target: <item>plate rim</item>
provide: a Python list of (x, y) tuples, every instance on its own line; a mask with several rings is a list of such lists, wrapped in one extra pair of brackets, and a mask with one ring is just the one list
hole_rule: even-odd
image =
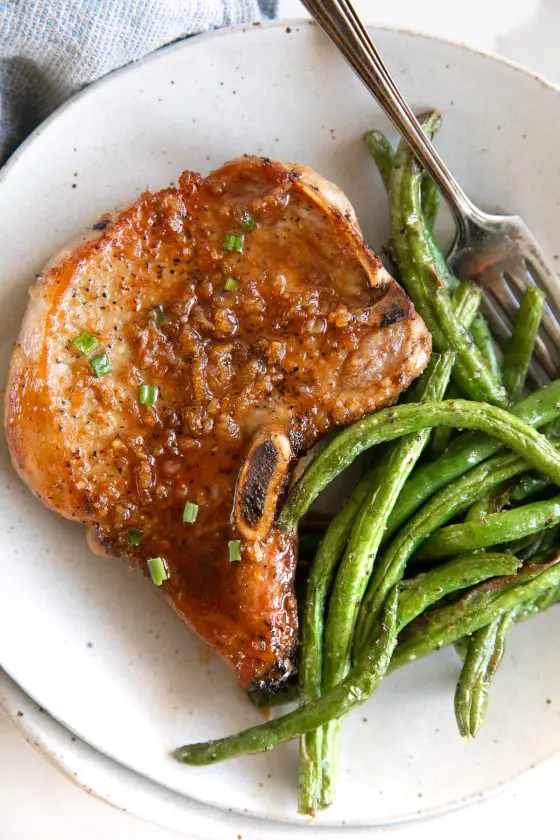
[[(111, 799), (110, 795), (89, 785), (85, 777), (77, 777), (71, 764), (66, 761), (62, 752), (58, 754), (45, 743), (45, 727), (41, 727), (41, 719), (61, 729), (61, 745), (67, 737), (89, 750), (97, 761), (108, 762), (119, 770), (123, 777), (136, 778), (154, 789), (154, 798), (163, 801), (169, 797), (177, 797), (189, 805), (189, 814), (209, 810), (217, 821), (233, 817), (236, 828), (241, 820), (248, 840), (259, 826), (266, 825), (267, 834), (273, 840), (273, 836), (295, 838), (300, 836), (324, 838), (327, 831), (333, 839), (344, 830), (344, 836), (364, 830), (408, 825), (433, 818), (479, 802), (503, 790), (539, 766), (550, 761), (560, 750), (554, 750), (535, 763), (484, 790), (429, 808), (374, 823), (356, 823), (349, 825), (304, 825), (294, 821), (264, 818), (256, 814), (228, 813), (228, 808), (206, 803), (185, 794), (181, 794), (135, 771), (81, 739), (55, 717), (41, 707), (38, 702), (24, 691), (0, 662), (0, 709), (4, 709), (24, 738), (79, 787), (120, 810), (129, 811), (144, 820), (168, 827), (162, 821), (150, 818), (140, 809), (128, 808)], [(100, 87), (111, 83), (115, 76), (134, 72), (137, 67), (159, 59), (166, 51), (181, 51), (202, 40), (231, 36), (253, 29), (317, 27), (316, 23), (309, 19), (292, 17), (242, 23), (191, 35), (161, 46), (142, 57), (107, 73), (67, 99), (33, 130), (12, 153), (0, 168), (0, 188), (30, 147), (50, 124), (68, 109)], [(507, 67), (534, 80), (544, 88), (560, 95), (560, 84), (556, 84), (523, 64), (492, 51), (470, 46), (464, 41), (427, 32), (412, 27), (387, 25), (375, 23), (366, 25), (370, 30), (397, 34), (448, 45)], [(18, 716), (13, 703), (14, 695), (36, 715), (28, 715), (28, 721), (24, 723), (24, 717)], [(38, 720), (35, 728), (27, 722), (34, 717)], [(206, 832), (199, 837), (212, 837)]]
[[(294, 17), (237, 24), (191, 35), (161, 46), (143, 56), (107, 73), (73, 94), (44, 119), (16, 148), (0, 167), (0, 187), (13, 167), (25, 153), (31, 144), (51, 122), (77, 101), (87, 97), (91, 91), (111, 82), (115, 76), (134, 71), (136, 67), (158, 59), (161, 54), (168, 51), (181, 50), (200, 40), (219, 38), (245, 31), (250, 28), (265, 29), (305, 26), (317, 27), (314, 20)], [(441, 36), (411, 27), (377, 24), (365, 24), (369, 30), (397, 33), (450, 45), (505, 66), (519, 73), (529, 76), (544, 87), (560, 95), (560, 83), (556, 84), (538, 72), (523, 64), (493, 51), (474, 47), (459, 39)]]
[[(262, 840), (264, 829), (269, 840), (346, 840), (350, 837), (364, 836), (364, 831), (380, 831), (416, 825), (481, 804), (487, 799), (504, 793), (518, 782), (555, 758), (559, 751), (554, 751), (540, 761), (481, 792), (450, 801), (439, 806), (373, 824), (335, 825), (314, 824), (307, 816), (301, 816), (301, 822), (289, 822), (241, 813), (205, 803), (187, 795), (181, 794), (142, 775), (105, 754), (74, 734), (30, 697), (9, 674), (0, 667), (0, 711), (5, 713), (21, 736), (59, 772), (80, 789), (121, 812), (130, 814), (150, 824), (184, 834), (187, 840), (215, 840), (214, 830), (219, 827), (231, 830), (234, 837), (242, 830), (245, 840)], [(118, 775), (119, 793), (103, 792), (97, 771)], [(183, 820), (186, 815), (195, 822), (186, 831)], [(88, 757), (85, 769), (81, 765), (82, 752)]]

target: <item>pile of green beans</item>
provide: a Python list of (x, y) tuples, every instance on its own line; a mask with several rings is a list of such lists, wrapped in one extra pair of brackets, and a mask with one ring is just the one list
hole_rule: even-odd
[(176, 758), (183, 763), (194, 765), (205, 765), (245, 755), (268, 751), (276, 745), (296, 738), (330, 721), (344, 716), (353, 708), (364, 703), (373, 692), (385, 674), (474, 632), (509, 610), (519, 606), (538, 610), (538, 599), (554, 590), (554, 597), (560, 597), (560, 559), (557, 555), (552, 561), (538, 564), (516, 575), (502, 576), (472, 589), (461, 599), (455, 603), (428, 611), (410, 624), (405, 639), (395, 647), (399, 628), (403, 626), (403, 617), (399, 615), (398, 586), (392, 590), (383, 609), (379, 632), (342, 682), (333, 690), (319, 699), (299, 706), (296, 710), (276, 719), (225, 738), (183, 746), (175, 751)]
[[(356, 619), (382, 538), (388, 517), (402, 488), (428, 441), (430, 429), (421, 429), (416, 433), (400, 438), (385, 455), (376, 471), (376, 481), (371, 484), (356, 516), (334, 583), (329, 602), (328, 616), (324, 630), (324, 652), (322, 675), (322, 691), (327, 692), (339, 683), (349, 670), (352, 640)], [(308, 810), (312, 810), (314, 800), (323, 808), (332, 801), (335, 783), (340, 729), (338, 721), (331, 721), (324, 729), (321, 737), (322, 757), (319, 766), (321, 774), (317, 789), (305, 791), (302, 779), (300, 783), (300, 808), (302, 808), (301, 796), (311, 803)], [(420, 405), (443, 396), (447, 387), (455, 359), (453, 353), (434, 358), (414, 394)], [(459, 305), (471, 311), (463, 296)]]
[[(184, 764), (201, 765), (263, 751), (296, 737), (300, 740), (299, 812), (311, 815), (332, 801), (336, 782), (340, 732), (345, 715), (370, 697), (385, 676), (412, 661), (453, 644), (459, 655), (460, 672), (453, 699), (459, 734), (474, 738), (484, 721), (492, 683), (505, 652), (508, 635), (517, 624), (560, 602), (560, 379), (528, 395), (527, 383), (545, 302), (542, 292), (529, 286), (521, 301), (510, 341), (501, 360), (487, 323), (480, 313), (481, 291), (456, 279), (433, 233), (441, 196), (402, 141), (395, 151), (383, 133), (373, 130), (364, 137), (387, 192), (391, 225), (390, 252), (400, 279), (432, 334), (434, 352), (426, 371), (396, 406), (380, 410), (336, 434), (312, 461), (291, 490), (278, 518), (277, 528), (291, 533), (325, 487), (363, 453), (370, 451), (369, 466), (321, 536), (309, 574), (301, 622), (301, 641), (297, 694), (286, 691), (285, 701), (298, 700), (295, 710), (233, 736), (181, 747), (174, 754)], [(442, 121), (439, 112), (420, 118), (425, 132), (433, 140)]]

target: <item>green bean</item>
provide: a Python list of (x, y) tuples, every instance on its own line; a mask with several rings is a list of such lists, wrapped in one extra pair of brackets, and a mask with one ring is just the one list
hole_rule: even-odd
[(513, 541), (508, 544), (508, 549), (515, 553), (523, 563), (524, 562), (530, 559), (539, 553), (540, 553), (545, 532), (542, 531), (514, 541)]
[(340, 432), (319, 454), (296, 484), (289, 496), (279, 518), (279, 526), (286, 531), (292, 530), (300, 517), (304, 514), (326, 485), (348, 466), (363, 451), (379, 443), (389, 441), (417, 431), (424, 427), (447, 426), (483, 431), (522, 456), (531, 465), (550, 478), (556, 483), (560, 483), (560, 456), (547, 439), (513, 414), (495, 406), (463, 400), (451, 400), (421, 404), (405, 404), (379, 411), (364, 418)]
[(560, 600), (560, 586), (550, 587), (550, 588), (538, 596), (537, 596), (533, 602), (534, 609), (537, 611), (544, 611), (556, 603)]
[(526, 537), (513, 541), (508, 544), (508, 550), (515, 554), (524, 562), (532, 558), (538, 553), (546, 552), (555, 546), (560, 528), (556, 525)]
[(461, 281), (454, 291), (452, 299), (455, 315), (466, 327), (470, 326), (477, 312), (480, 305), (482, 296), (481, 291), (469, 283)]
[[(297, 737), (332, 719), (346, 715), (351, 708), (364, 702), (373, 692), (387, 671), (391, 672), (413, 660), (424, 656), (459, 638), (474, 632), (519, 605), (530, 604), (533, 612), (539, 598), (555, 590), (556, 597), (560, 598), (560, 557), (555, 557), (551, 561), (522, 570), (517, 576), (496, 578), (481, 584), (454, 604), (435, 608), (416, 619), (407, 629), (407, 635), (394, 651), (399, 617), (397, 587), (393, 590), (386, 604), (380, 627), (380, 633), (368, 648), (366, 655), (355, 664), (347, 677), (329, 694), (286, 715), (230, 737), (181, 747), (173, 753), (179, 761), (193, 765), (203, 765), (244, 755), (266, 751), (283, 742)], [(520, 619), (530, 617), (520, 612)]]
[[(501, 510), (509, 503), (509, 495), (511, 487), (511, 481), (506, 483), (485, 494), (468, 509), (465, 522), (474, 522), (485, 523), (488, 516)], [(458, 695), (463, 690), (458, 688), (456, 694), (456, 715), (461, 733), (461, 726), (467, 719), (465, 710), (467, 706)], [(465, 660), (469, 649), (470, 639), (457, 641), (454, 645), (460, 658)], [(482, 684), (477, 694), (469, 682), (469, 697), (482, 696)], [(495, 628), (493, 643), (497, 644), (497, 628)], [(510, 546), (509, 549), (513, 555), (517, 554)], [(490, 679), (485, 693), (488, 695)], [(463, 717), (459, 720), (462, 709)], [(483, 673), (481, 679), (485, 678)], [(462, 643), (466, 641), (466, 646)], [(474, 699), (472, 705), (474, 709)]]
[(517, 558), (510, 554), (490, 553), (482, 553), (457, 557), (445, 564), (427, 572), (419, 574), (413, 578), (403, 581), (399, 601), (399, 609), (398, 632), (445, 595), (477, 584), (491, 577), (515, 574), (521, 565)]
[[(376, 164), (386, 190), (389, 191), (391, 174), (394, 163), (395, 153), (387, 138), (381, 131), (373, 130), (364, 133), (364, 140)], [(431, 178), (425, 173), (422, 185), (422, 205), (426, 223), (430, 229), (433, 229), (437, 215), (441, 198), (439, 190)], [(427, 131), (432, 141), (437, 131)]]
[(365, 702), (378, 686), (388, 668), (396, 642), (397, 630), (398, 592), (395, 588), (387, 600), (379, 633), (369, 648), (366, 655), (352, 668), (347, 677), (327, 694), (316, 700), (305, 704), (289, 714), (244, 731), (236, 735), (212, 741), (184, 746), (176, 750), (174, 754), (179, 761), (192, 765), (204, 765), (239, 756), (266, 751), (278, 744), (296, 738), (321, 726), (331, 720), (345, 716), (352, 708)]
[(364, 140), (370, 153), (376, 164), (386, 190), (388, 191), (390, 182), (391, 173), (394, 162), (394, 152), (388, 140), (384, 134), (377, 130), (372, 130), (364, 133)]
[(472, 716), (475, 703), (473, 694), (481, 692), (486, 675), (489, 660), (494, 651), (497, 631), (502, 617), (481, 628), (470, 636), (460, 678), (456, 688), (454, 704), (457, 724), (462, 737), (469, 737), (473, 735), (473, 725)]
[(465, 518), (465, 522), (485, 522), (487, 517), (491, 512), (494, 495), (493, 492), (489, 492), (476, 501), (469, 509)]
[(540, 553), (555, 549), (558, 545), (558, 536), (560, 532), (560, 526), (556, 525), (548, 528), (543, 531), (541, 544), (539, 550)]
[[(433, 225), (430, 221), (430, 213), (434, 211), (433, 207), (426, 212), (425, 198), (430, 202), (430, 194), (426, 197), (424, 193), (429, 177), (425, 172), (422, 181), (422, 212), (425, 223), (425, 241), (430, 250), (435, 270), (439, 280), (450, 292), (456, 292), (459, 282), (451, 270), (433, 234)], [(439, 111), (434, 111), (419, 117), (424, 132), (430, 141), (434, 141), (441, 124), (441, 115)]]
[(425, 222), (429, 229), (433, 230), (437, 217), (439, 209), (441, 196), (439, 189), (431, 177), (426, 174), (423, 175), (421, 199)]
[(505, 612), (496, 623), (496, 632), (493, 649), (489, 657), (484, 678), (472, 691), (472, 704), (470, 718), (470, 731), (471, 737), (475, 736), (484, 722), (487, 708), (491, 683), (502, 661), (508, 636), (515, 623), (522, 605), (520, 604)]
[(548, 423), (543, 431), (549, 439), (553, 440), (560, 441), (560, 418), (557, 417)]
[[(491, 373), (471, 338), (454, 314), (451, 300), (438, 270), (439, 264), (434, 258), (428, 229), (423, 218), (421, 188), (423, 173), (406, 143), (402, 141), (398, 148), (392, 173), (389, 193), (392, 234), (400, 274), (407, 291), (430, 329), (435, 347), (440, 350), (453, 350), (458, 354), (453, 376), (463, 393), (476, 400), (485, 400), (493, 404), (506, 406), (507, 400), (504, 390)], [(437, 120), (439, 116), (434, 113), (428, 120)]]
[[(388, 516), (401, 489), (428, 440), (430, 429), (421, 429), (414, 434), (403, 436), (386, 454), (380, 468), (381, 479), (377, 485), (370, 485), (354, 523), (345, 553), (340, 565), (329, 604), (329, 613), (325, 629), (325, 654), (323, 666), (323, 688), (327, 690), (342, 679), (348, 667), (350, 642), (358, 609), (367, 584)], [(454, 360), (452, 353), (432, 359), (430, 374), (426, 379), (420, 404), (428, 403), (446, 390)]]
[[(468, 283), (464, 282), (460, 282), (453, 292), (453, 303), (456, 315), (467, 329), (472, 322), (480, 305), (481, 299), (481, 291)], [(442, 453), (448, 444), (452, 430), (444, 427), (436, 427), (432, 432), (430, 447), (432, 455), (436, 457)], [(445, 396), (448, 398), (457, 398), (459, 395), (454, 385), (450, 385)]]
[[(470, 328), (481, 302), (481, 292), (471, 284), (459, 281), (453, 275), (433, 234), (433, 228), (438, 209), (440, 195), (435, 183), (425, 174), (422, 184), (422, 204), (426, 227), (426, 239), (437, 275), (440, 280), (448, 289), (453, 290), (453, 307), (457, 318), (466, 329)], [(452, 428), (438, 427), (433, 430), (431, 442), (431, 449), (432, 457), (438, 457), (446, 448), (451, 438)], [(424, 130), (431, 141), (434, 137), (433, 122), (430, 116), (422, 120)], [(447, 398), (454, 398), (462, 396), (453, 385), (448, 389)]]
[(491, 682), (497, 671), (503, 657), (507, 638), (515, 622), (522, 605), (518, 604), (499, 618), (476, 631), (470, 636), (467, 652), (455, 695), (455, 714), (460, 734), (464, 737), (474, 737), (482, 726), (486, 713)]
[(500, 511), (509, 504), (510, 495), (510, 484), (497, 487), (482, 496), (470, 507), (465, 518), (465, 522), (472, 522), (485, 523), (489, 515)]
[(479, 313), (473, 321), (470, 330), (474, 343), (478, 348), (487, 365), (498, 382), (502, 382), (502, 372), (500, 362), (498, 358), (495, 344), (489, 327), (484, 317)]
[[(402, 492), (389, 519), (385, 536), (385, 541), (431, 496), (439, 489), (460, 476), (502, 448), (502, 443), (485, 435), (476, 432), (461, 434), (451, 442), (446, 451), (437, 461), (417, 469), (410, 478)], [(560, 379), (539, 390), (510, 408), (510, 412), (532, 426), (539, 427), (549, 423), (560, 415)]]
[[(408, 476), (425, 446), (430, 434), (427, 428), (404, 438), (393, 446), (385, 458), (381, 473), (385, 476), (378, 486), (372, 485), (354, 525), (351, 537), (338, 573), (330, 603), (324, 643), (325, 653), (323, 673), (323, 691), (327, 692), (344, 677), (348, 669), (352, 634), (357, 614), (381, 540), (388, 516)], [(336, 781), (341, 721), (332, 721), (325, 727), (322, 735), (321, 788), (320, 805), (324, 807), (332, 802)], [(442, 397), (447, 386), (454, 359), (450, 355), (438, 360), (424, 388), (414, 397), (423, 401)], [(469, 325), (480, 303), (480, 292), (468, 284), (461, 283), (454, 294), (454, 304), (459, 315)], [(308, 808), (310, 784), (306, 781), (312, 775), (315, 780), (320, 773), (315, 766), (313, 771), (307, 771), (302, 788), (304, 792), (301, 809)], [(315, 760), (317, 750), (306, 745), (305, 762), (308, 766)], [(310, 734), (306, 739), (310, 742), (315, 736)]]
[[(451, 290), (459, 283), (450, 270), (432, 232), (439, 205), (440, 194), (433, 180), (424, 173), (422, 184), (422, 206), (426, 229), (426, 240), (430, 248), (436, 272), (445, 286)], [(395, 160), (395, 155), (386, 137), (379, 131), (367, 132), (364, 138), (377, 165), (387, 192), (390, 188), (391, 173)], [(496, 355), (490, 331), (484, 317), (479, 314), (472, 325), (471, 332), (473, 340), (497, 382), (501, 382), (501, 371)], [(420, 118), (423, 130), (432, 142), (441, 122), (441, 116), (437, 111)], [(441, 432), (436, 430), (438, 438), (444, 439), (449, 434), (448, 430)], [(395, 260), (393, 244), (391, 245), (391, 260)], [(402, 184), (402, 173), (396, 177)]]
[[(440, 194), (435, 184), (425, 172), (422, 181), (422, 207), (425, 226), (425, 240), (430, 250), (435, 270), (439, 280), (450, 292), (456, 291), (459, 281), (451, 270), (434, 235), (433, 230), (439, 206)], [(435, 111), (421, 117), (420, 121), (424, 131), (429, 140), (433, 142), (441, 124), (441, 114)]]
[[(351, 537), (338, 573), (329, 605), (329, 614), (325, 632), (324, 648), (323, 691), (327, 692), (343, 678), (348, 670), (352, 634), (357, 614), (383, 534), (389, 514), (406, 480), (427, 442), (430, 432), (426, 429), (401, 439), (386, 456), (381, 471), (385, 477), (378, 486), (372, 485), (354, 525)], [(324, 807), (332, 802), (336, 781), (341, 721), (332, 721), (325, 727), (322, 735), (321, 788), (320, 805)], [(414, 397), (423, 401), (442, 397), (447, 386), (454, 359), (449, 355), (437, 361), (425, 384)], [(480, 292), (468, 284), (461, 283), (454, 294), (454, 304), (459, 315), (468, 326), (480, 304)], [(320, 772), (315, 766), (313, 771), (307, 771), (302, 788), (304, 792), (301, 810), (309, 806), (309, 791), (311, 786), (306, 780), (312, 776), (315, 780)], [(317, 750), (306, 745), (305, 762), (308, 766), (315, 760)], [(304, 736), (309, 742), (316, 736)]]
[[(484, 721), (488, 704), (491, 682), (503, 657), (506, 639), (517, 618), (520, 607), (516, 607), (488, 626), (479, 630), (468, 639), (456, 641), (455, 646), (464, 662), (464, 666), (455, 696), (455, 712), (459, 730), (462, 735), (474, 737)], [(509, 503), (514, 487), (525, 477), (523, 476), (513, 484), (509, 483), (487, 494), (470, 508), (466, 520), (486, 522), (489, 514), (497, 512)], [(551, 528), (528, 538), (530, 542), (525, 549), (521, 546), (522, 540), (510, 544), (509, 549), (523, 561), (530, 559), (542, 548), (545, 534), (549, 535), (555, 530)], [(460, 643), (466, 642), (466, 647)]]
[(510, 453), (498, 456), (481, 464), (461, 479), (440, 490), (427, 504), (422, 507), (392, 541), (374, 570), (360, 612), (355, 634), (354, 645), (355, 656), (366, 645), (378, 619), (380, 607), (388, 590), (402, 579), (407, 563), (421, 543), (440, 526), (465, 510), (481, 495), (528, 468), (523, 460)]
[(544, 592), (539, 594), (533, 598), (523, 602), (517, 613), (516, 622), (520, 623), (530, 618), (547, 609), (560, 601), (560, 585), (552, 586)]
[[(435, 427), (432, 432), (432, 436), (430, 444), (430, 454), (432, 458), (438, 458), (445, 450), (449, 444), (450, 439), (453, 433), (453, 429), (446, 427)], [(455, 399), (459, 396), (456, 388), (452, 382), (445, 396), (448, 399)]]
[[(412, 264), (404, 259), (408, 257), (408, 246), (407, 233), (403, 224), (401, 200), (403, 192), (403, 185), (405, 181), (406, 168), (404, 164), (405, 151), (401, 143), (399, 147), (391, 173), (389, 188), (389, 206), (392, 235), (391, 243), (400, 278), (413, 302), (426, 324), (432, 336), (434, 344), (437, 336), (437, 347), (445, 347), (445, 339), (434, 315), (426, 292)], [(424, 123), (424, 130), (429, 134), (429, 126), (427, 131)]]
[[(391, 173), (394, 163), (395, 153), (387, 138), (381, 131), (373, 130), (364, 133), (364, 140), (376, 164), (386, 190), (389, 191)], [(441, 195), (435, 182), (425, 173), (422, 185), (422, 203), (426, 224), (433, 230), (439, 208)], [(436, 132), (432, 130), (429, 134), (429, 139), (433, 140)]]
[[(388, 517), (403, 486), (429, 439), (430, 429), (421, 429), (414, 434), (403, 437), (387, 452), (380, 466), (380, 482), (370, 485), (355, 520), (345, 553), (338, 570), (330, 599), (324, 639), (322, 691), (326, 693), (343, 679), (349, 668), (351, 642), (356, 618), (374, 563)], [(321, 805), (325, 806), (332, 801), (337, 773), (337, 760), (341, 721), (330, 721), (323, 731)], [(422, 386), (415, 397), (424, 403), (442, 397), (447, 387), (454, 361), (453, 353), (439, 357), (433, 356), (428, 371), (423, 377)]]
[(529, 286), (525, 292), (518, 310), (511, 337), (507, 345), (504, 358), (503, 369), (504, 383), (511, 399), (518, 400), (522, 395), (526, 378), (532, 359), (540, 325), (545, 301), (545, 294), (534, 286)]
[(534, 473), (529, 473), (522, 476), (517, 480), (516, 484), (512, 489), (510, 495), (511, 501), (521, 501), (531, 496), (539, 493), (550, 488), (552, 484), (548, 478)]
[[(302, 621), (302, 634), (298, 675), (300, 699), (303, 704), (316, 700), (321, 694), (323, 627), (327, 598), (338, 562), (348, 539), (354, 519), (372, 483), (376, 481), (375, 471), (368, 471), (329, 525), (312, 565), (308, 582)], [(321, 756), (322, 730), (313, 730), (304, 735), (300, 742), (299, 796), (298, 810), (302, 813), (314, 813), (318, 800), (321, 781)]]
[(454, 556), (464, 552), (510, 542), (530, 534), (534, 534), (557, 523), (560, 519), (560, 495), (550, 500), (538, 502), (506, 511), (488, 515), (484, 522), (467, 522), (442, 528), (425, 541), (415, 557), (420, 560), (433, 559)]
[(437, 607), (421, 616), (408, 626), (393, 656), (390, 668), (391, 672), (409, 662), (423, 657), (459, 639), (476, 631), (494, 621), (510, 610), (543, 594), (560, 584), (560, 557), (556, 556), (549, 563), (535, 564), (524, 568), (514, 577), (495, 578), (476, 587), (456, 602), (442, 607)]
[(453, 642), (453, 646), (461, 662), (465, 661), (468, 651), (469, 637), (464, 636), (457, 639)]

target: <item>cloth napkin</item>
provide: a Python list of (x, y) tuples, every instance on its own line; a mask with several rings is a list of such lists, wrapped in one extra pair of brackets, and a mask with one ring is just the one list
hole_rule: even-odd
[(213, 28), (258, 20), (275, 16), (277, 0), (0, 0), (0, 166), (23, 138), (69, 96), (105, 74), (173, 41)]

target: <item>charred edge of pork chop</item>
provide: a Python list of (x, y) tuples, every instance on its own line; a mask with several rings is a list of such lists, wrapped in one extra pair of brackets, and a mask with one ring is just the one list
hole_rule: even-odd
[(283, 658), (274, 663), (269, 670), (260, 677), (254, 679), (248, 687), (248, 691), (261, 698), (272, 698), (278, 694), (286, 683), (288, 679), (292, 678), (296, 675), (297, 669), (299, 642), (287, 649)]
[[(57, 265), (57, 273), (52, 272), (53, 262), (32, 294), (32, 299), (12, 361), (6, 395), (7, 434), (14, 462), (19, 473), (45, 504), (72, 519), (80, 518), (87, 525), (90, 544), (98, 553), (113, 554), (111, 542), (105, 539), (87, 507), (76, 511), (74, 499), (65, 506), (50, 503), (48, 490), (41, 486), (40, 471), (20, 439), (16, 416), (19, 408), (18, 391), (26, 386), (26, 379), (45, 369), (47, 362), (48, 315), (70, 284), (77, 266), (134, 228), (135, 217), (144, 205), (148, 211), (176, 193), (186, 200), (203, 183), (199, 175), (187, 172), (181, 176), (179, 189), (143, 195), (134, 205), (118, 214), (101, 229), (100, 224), (93, 237), (72, 252), (66, 249)], [(371, 289), (372, 331), (385, 330), (390, 335), (391, 329), (403, 321), (410, 322), (407, 344), (408, 354), (406, 369), (397, 372), (390, 388), (378, 396), (378, 400), (347, 419), (334, 419), (335, 425), (351, 422), (369, 411), (394, 401), (399, 394), (424, 367), (429, 357), (430, 337), (408, 298), (359, 236), (353, 212), (343, 194), (335, 187), (303, 167), (257, 158), (246, 158), (242, 164), (248, 168), (263, 169), (296, 193), (300, 190), (330, 218), (334, 237), (340, 237), (361, 264)], [(247, 442), (247, 453), (238, 471), (234, 506), (235, 526), (245, 539), (258, 541), (274, 530), (274, 519), (296, 461), (309, 445), (295, 422), (288, 430), (271, 430)], [(264, 657), (249, 682), (261, 690), (274, 691), (295, 668), (295, 634), (287, 634), (272, 664)], [(216, 171), (225, 174), (240, 164), (234, 161)]]

